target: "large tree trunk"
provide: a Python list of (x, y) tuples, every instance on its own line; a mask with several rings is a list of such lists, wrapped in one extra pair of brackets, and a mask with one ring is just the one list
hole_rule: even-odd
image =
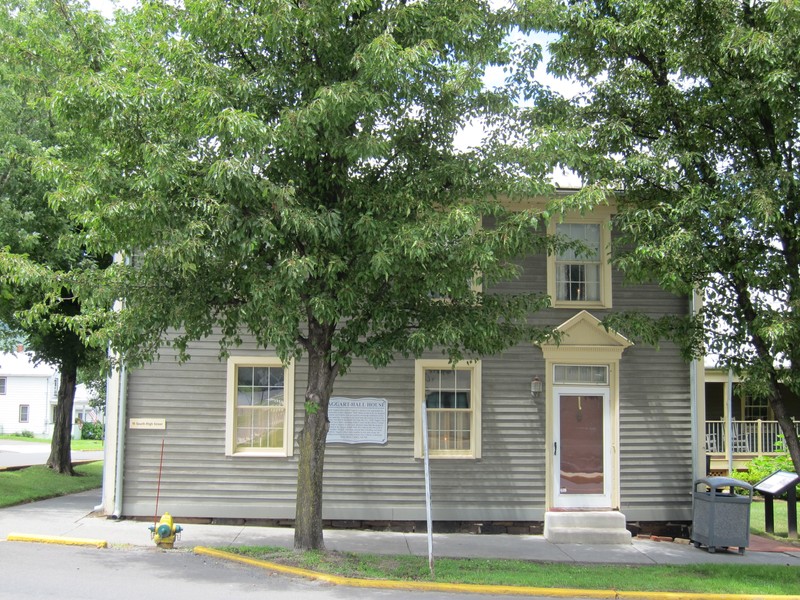
[(331, 332), (323, 333), (316, 327), (311, 327), (309, 358), (308, 384), (305, 396), (305, 411), (304, 428), (299, 437), (299, 454), (296, 505), (294, 547), (296, 551), (316, 549), (324, 549), (322, 518), (323, 471), (326, 440), (329, 427), (328, 406), (338, 368), (330, 363), (330, 347), (329, 342)]
[(781, 389), (777, 384), (777, 382), (773, 382), (773, 392), (769, 399), (770, 404), (776, 419), (783, 434), (785, 442), (796, 472), (800, 474), (800, 440), (797, 435), (794, 424), (787, 412)]
[(71, 447), (72, 417), (77, 377), (77, 367), (73, 365), (63, 364), (61, 370), (61, 382), (58, 392), (53, 435), (51, 445), (51, 452), (46, 464), (50, 468), (59, 473), (64, 474), (75, 475), (72, 465), (71, 456)]

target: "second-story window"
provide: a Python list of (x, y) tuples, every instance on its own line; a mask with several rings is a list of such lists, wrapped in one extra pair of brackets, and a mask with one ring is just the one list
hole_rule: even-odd
[(551, 225), (550, 234), (578, 242), (574, 247), (564, 249), (555, 255), (550, 257), (548, 263), (548, 292), (555, 307), (575, 306), (598, 307), (611, 307), (611, 286), (610, 265), (608, 259), (609, 231), (604, 222), (597, 220), (592, 222), (568, 222)]
[(557, 301), (600, 301), (601, 253), (601, 244), (600, 225), (595, 223), (585, 224), (567, 223), (557, 225), (556, 230), (558, 234), (581, 243), (585, 248), (566, 250), (556, 256), (556, 287)]

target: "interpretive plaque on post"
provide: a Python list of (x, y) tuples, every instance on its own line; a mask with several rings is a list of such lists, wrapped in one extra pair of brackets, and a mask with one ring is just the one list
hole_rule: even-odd
[(388, 439), (388, 404), (386, 399), (372, 398), (351, 399), (340, 397), (330, 398), (328, 414), (330, 422), (330, 427), (327, 437), (326, 443), (363, 444), (385, 444)]
[(786, 491), (790, 487), (800, 481), (800, 476), (794, 473), (779, 470), (773, 473), (756, 484), (755, 483), (754, 489), (763, 493), (767, 493), (773, 495), (779, 495)]
[(778, 470), (755, 484), (754, 489), (762, 493), (765, 499), (765, 532), (774, 534), (774, 511), (773, 500), (777, 496), (787, 493), (787, 505), (788, 537), (798, 539), (797, 497), (796, 486), (800, 480), (800, 476), (795, 473)]

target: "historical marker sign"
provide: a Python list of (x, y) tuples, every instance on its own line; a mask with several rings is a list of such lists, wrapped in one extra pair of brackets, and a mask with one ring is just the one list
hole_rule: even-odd
[(800, 479), (799, 474), (778, 470), (756, 484), (754, 488), (765, 496), (765, 532), (774, 534), (774, 512), (773, 501), (775, 496), (787, 493), (787, 506), (788, 536), (793, 539), (798, 539), (797, 522), (797, 502), (796, 485)]
[(783, 493), (790, 487), (797, 484), (800, 480), (800, 476), (794, 473), (779, 470), (773, 473), (756, 484), (754, 489), (763, 493), (778, 495)]
[(330, 422), (330, 427), (327, 437), (327, 443), (363, 444), (385, 444), (388, 439), (388, 404), (386, 399), (372, 398), (351, 399), (340, 397), (330, 398), (328, 414)]

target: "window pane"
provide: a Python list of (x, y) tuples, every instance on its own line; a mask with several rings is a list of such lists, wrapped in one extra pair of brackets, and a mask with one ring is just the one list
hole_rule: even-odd
[(237, 405), (242, 406), (248, 406), (254, 404), (252, 394), (252, 388), (247, 388), (239, 387), (237, 391)]
[(438, 370), (439, 378), (439, 385), (440, 389), (444, 389), (451, 390), (455, 389), (455, 371), (451, 370)]
[(559, 384), (600, 384), (604, 385), (608, 384), (608, 367), (603, 365), (555, 365), (554, 370), (554, 383)]
[(471, 383), (471, 371), (467, 369), (457, 369), (456, 372), (456, 381), (457, 389), (462, 390), (469, 390)]
[(251, 386), (253, 383), (253, 367), (238, 367), (237, 372), (237, 377), (239, 385), (246, 386)]
[(271, 368), (267, 367), (253, 367), (253, 373), (252, 382), (254, 386), (263, 387), (269, 387), (270, 383), (270, 374)]
[(603, 396), (584, 396), (562, 395), (559, 397), (560, 447), (560, 471), (559, 486), (561, 494), (602, 494), (604, 489), (604, 479), (603, 400)]

